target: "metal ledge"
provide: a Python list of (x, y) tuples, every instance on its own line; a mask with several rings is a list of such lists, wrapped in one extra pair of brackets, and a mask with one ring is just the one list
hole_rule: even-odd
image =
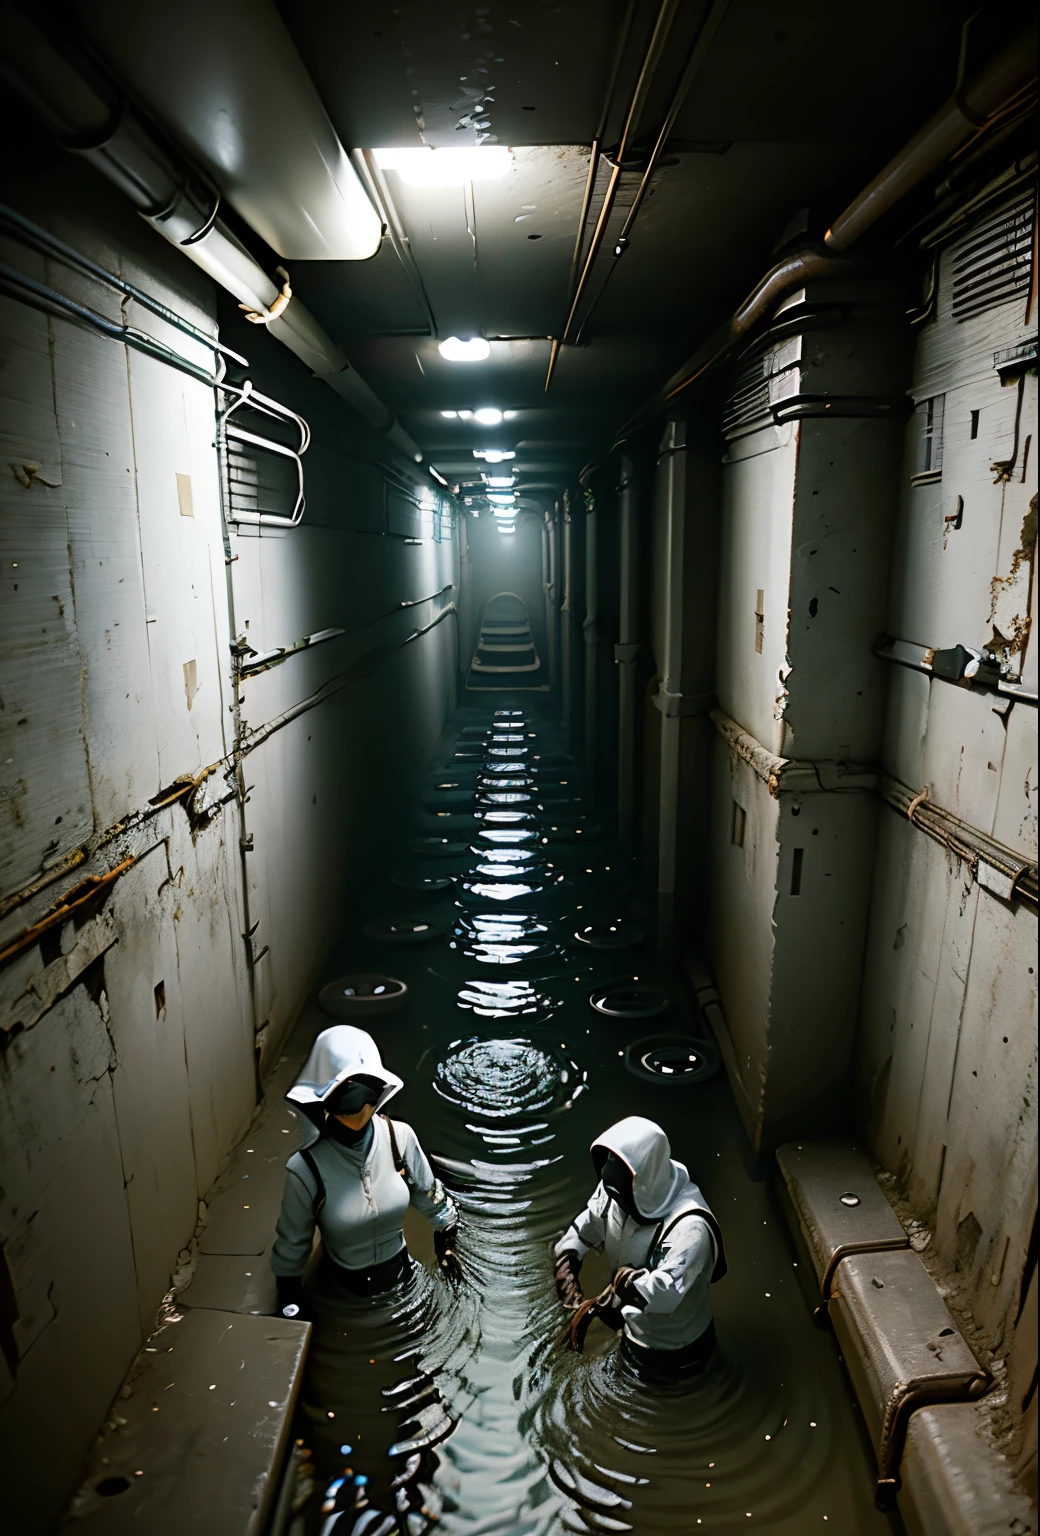
[(898, 1471), (911, 1415), (916, 1408), (978, 1397), (990, 1382), (961, 1335), (935, 1283), (916, 1253), (908, 1249), (848, 1256), (840, 1261), (832, 1280), (829, 1313), (876, 1457), (879, 1502), (898, 1490)]
[(817, 1301), (829, 1301), (834, 1274), (843, 1258), (856, 1254), (908, 1248), (908, 1237), (878, 1184), (869, 1159), (853, 1145), (838, 1142), (791, 1143), (777, 1149), (776, 1158), (782, 1176), (781, 1199), (793, 1231), (799, 1236), (810, 1259), (818, 1288)]

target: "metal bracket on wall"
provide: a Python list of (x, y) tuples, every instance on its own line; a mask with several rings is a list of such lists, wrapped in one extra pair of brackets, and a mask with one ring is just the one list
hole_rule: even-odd
[(652, 697), (652, 701), (656, 709), (667, 718), (701, 716), (711, 712), (717, 698), (713, 691), (696, 694), (676, 694), (659, 687)]
[(904, 397), (868, 397), (797, 394), (785, 398), (769, 406), (774, 423), (779, 426), (791, 420), (813, 418), (877, 418), (898, 420), (910, 414), (912, 407)]

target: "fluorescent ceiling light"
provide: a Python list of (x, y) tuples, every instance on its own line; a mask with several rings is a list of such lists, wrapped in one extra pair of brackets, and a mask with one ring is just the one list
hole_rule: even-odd
[(458, 412), (451, 410), (441, 410), (440, 415), (444, 418), (449, 419), (453, 419), (458, 416)]
[(503, 412), (495, 408), (480, 408), (474, 413), (476, 422), (486, 426), (496, 426), (500, 424), (503, 418)]
[(461, 410), (456, 413), (459, 419), (468, 420), (473, 418), (473, 412), (469, 410)]
[(519, 413), (515, 410), (506, 410), (504, 413), (504, 419), (508, 420), (512, 420), (516, 418)]
[(463, 186), (469, 182), (500, 177), (510, 169), (512, 158), (509, 148), (490, 146), (451, 148), (432, 148), (423, 146), (392, 149), (374, 149), (373, 154), (379, 169), (396, 171), (404, 183), (408, 186), (438, 188)]
[(498, 506), (504, 506), (513, 507), (515, 500), (515, 493), (488, 492), (488, 501)]
[(442, 357), (451, 362), (476, 362), (486, 360), (490, 355), (490, 345), (487, 340), (481, 337), (462, 339), (452, 335), (439, 343), (438, 349)]
[(515, 452), (510, 450), (488, 449), (472, 449), (474, 458), (485, 460), (488, 463), (499, 463), (515, 459)]
[(514, 482), (514, 476), (511, 474), (504, 476), (485, 475), (484, 478), (487, 485), (492, 488), (503, 489), (512, 487)]

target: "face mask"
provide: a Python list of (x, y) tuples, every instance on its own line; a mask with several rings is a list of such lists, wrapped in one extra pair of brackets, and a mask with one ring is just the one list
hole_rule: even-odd
[(633, 1173), (624, 1161), (612, 1153), (608, 1153), (600, 1169), (600, 1177), (606, 1191), (627, 1215), (638, 1221), (643, 1221), (635, 1202)]
[(380, 1096), (380, 1089), (367, 1080), (360, 1079), (345, 1081), (325, 1103), (330, 1115), (357, 1115), (367, 1104), (375, 1104)]

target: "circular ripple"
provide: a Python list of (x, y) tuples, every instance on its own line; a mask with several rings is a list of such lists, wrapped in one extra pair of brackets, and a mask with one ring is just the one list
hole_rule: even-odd
[(508, 1121), (568, 1108), (585, 1087), (585, 1072), (561, 1050), (544, 1049), (523, 1038), (487, 1039), (475, 1037), (454, 1042), (434, 1070), (433, 1086), (440, 1096), (467, 1114), (487, 1120)]
[(625, 949), (639, 944), (645, 935), (643, 929), (637, 925), (619, 918), (610, 921), (587, 924), (574, 931), (574, 938), (577, 942), (599, 949)]
[(636, 1077), (660, 1086), (677, 1086), (698, 1084), (713, 1076), (719, 1067), (719, 1054), (712, 1040), (690, 1036), (663, 1034), (632, 1042), (626, 1049), (624, 1058), (627, 1069)]
[(493, 981), (476, 979), (468, 981), (457, 993), (457, 1005), (460, 1010), (471, 1013), (478, 1018), (496, 1021), (502, 1025), (520, 1025), (528, 1027), (549, 1022), (558, 1007), (531, 982), (523, 980)]

